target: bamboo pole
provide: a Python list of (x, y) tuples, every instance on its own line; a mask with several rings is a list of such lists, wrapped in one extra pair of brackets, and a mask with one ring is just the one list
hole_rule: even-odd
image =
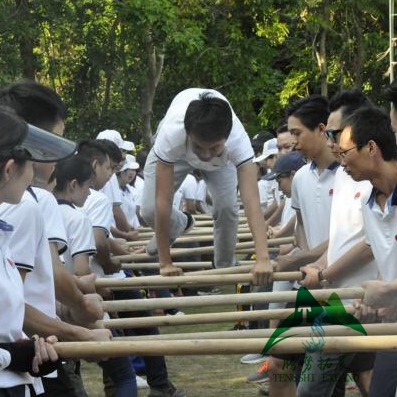
[[(204, 246), (206, 247), (188, 248), (177, 248), (171, 249), (171, 257), (192, 256), (202, 254), (212, 254), (214, 250), (214, 246)], [(153, 256), (144, 253), (142, 254), (134, 254), (115, 256), (114, 258), (120, 260), (124, 262), (132, 261), (153, 260)], [(277, 252), (278, 250), (271, 247), (278, 245), (291, 243), (291, 237), (286, 238), (273, 239), (268, 240), (269, 252)], [(248, 242), (242, 242), (236, 244), (236, 250), (241, 249), (250, 248), (254, 247), (254, 242), (250, 241)]]
[[(166, 298), (137, 299), (131, 300), (104, 301), (102, 304), (105, 311), (128, 311), (132, 310), (137, 311), (159, 309), (167, 309), (171, 307), (177, 307), (180, 309), (188, 307), (206, 307), (257, 304), (280, 302), (292, 302), (296, 301), (297, 291), (284, 291), (282, 292), (262, 292), (243, 294), (232, 294), (205, 296), (178, 297)], [(340, 299), (361, 299), (363, 296), (363, 288), (341, 288), (339, 289), (322, 289), (310, 291), (312, 295), (317, 301), (328, 300), (331, 294), (336, 292)]]
[[(116, 278), (100, 278), (95, 281), (96, 287), (102, 287), (122, 289), (150, 288), (159, 287), (165, 288), (207, 286), (212, 286), (227, 285), (241, 283), (251, 283), (253, 278), (253, 274), (237, 274), (203, 275), (195, 275), (195, 271), (189, 274), (191, 275), (181, 276), (176, 276), (168, 277), (160, 276), (132, 277), (120, 279)], [(278, 281), (285, 281), (302, 280), (302, 273), (298, 271), (299, 272), (277, 272), (273, 273), (273, 280)]]
[(224, 268), (218, 268), (207, 270), (201, 270), (192, 272), (188, 272), (184, 273), (185, 276), (192, 275), (207, 275), (238, 274), (249, 273), (254, 267), (254, 265), (246, 265), (242, 266), (236, 266)]
[[(206, 340), (183, 340), (163, 342), (159, 341), (91, 342), (59, 342), (54, 345), (55, 350), (63, 358), (83, 358), (88, 357), (92, 358), (111, 357), (135, 355), (144, 356), (175, 355), (205, 355), (261, 353), (268, 340), (261, 338), (221, 340), (216, 339)], [(397, 350), (397, 336), (382, 335), (380, 336), (359, 336), (349, 337), (343, 336), (325, 337), (322, 352), (329, 353), (373, 352), (378, 351)], [(307, 338), (290, 337), (275, 345), (269, 350), (270, 354), (305, 353), (305, 347), (302, 343), (307, 342)]]
[[(263, 338), (269, 338), (276, 329), (255, 329), (251, 330), (199, 332), (147, 335), (126, 337), (116, 337), (112, 339), (115, 341), (125, 341), (166, 340), (217, 339), (240, 339)], [(397, 324), (393, 323), (381, 323), (379, 324), (362, 324), (368, 335), (397, 335)], [(328, 337), (333, 336), (361, 336), (361, 333), (351, 328), (340, 325), (323, 325), (324, 335)], [(304, 327), (294, 327), (284, 332), (282, 337), (309, 337), (313, 331), (311, 327), (308, 326)]]
[[(290, 309), (258, 310), (245, 311), (225, 312), (209, 313), (191, 314), (180, 316), (162, 316), (142, 317), (124, 318), (104, 320), (100, 321), (104, 328), (112, 329), (143, 328), (149, 327), (174, 326), (204, 324), (210, 324), (241, 321), (254, 321), (268, 319), (284, 319), (295, 312), (294, 308)], [(340, 308), (331, 307), (326, 308), (330, 313), (334, 312), (336, 314), (340, 313)], [(344, 306), (346, 312), (353, 314), (356, 310), (351, 306)]]
[[(175, 241), (175, 243), (180, 243), (201, 242), (212, 242), (214, 239), (213, 234), (195, 235), (187, 235), (187, 234), (180, 237), (178, 237)], [(127, 242), (125, 243), (129, 246), (138, 246), (146, 244), (151, 240), (136, 240), (138, 241), (133, 241)], [(253, 236), (252, 237), (252, 233), (238, 233), (237, 236), (238, 240), (252, 240)], [(291, 243), (294, 242), (294, 238), (292, 236), (291, 239)]]
[[(208, 261), (204, 262), (174, 262), (174, 265), (178, 267), (186, 270), (205, 269), (212, 269), (212, 262)], [(122, 263), (122, 269), (145, 270), (151, 269), (155, 269), (159, 270), (159, 263), (130, 263)], [(244, 266), (240, 266), (243, 268)]]

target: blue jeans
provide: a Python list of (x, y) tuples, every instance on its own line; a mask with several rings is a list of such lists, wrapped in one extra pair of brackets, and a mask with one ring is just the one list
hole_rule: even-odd
[[(167, 370), (164, 356), (144, 356), (144, 358), (148, 385), (152, 388), (159, 388), (157, 389), (167, 388), (169, 383)], [(124, 329), (124, 333), (126, 336), (149, 335), (156, 335), (160, 333), (157, 327), (147, 327), (149, 328)], [(137, 290), (115, 290), (114, 293), (115, 300), (119, 300), (140, 299), (140, 292)], [(151, 311), (129, 311), (125, 312), (119, 312), (118, 314), (120, 318), (138, 317), (148, 317), (152, 315)]]
[[(118, 357), (114, 358), (111, 358), (105, 361), (98, 362), (103, 370), (104, 374), (112, 380), (114, 384), (115, 397), (137, 397), (137, 391), (136, 378), (135, 371), (130, 361), (129, 357)], [(116, 332), (112, 329), (113, 336), (118, 336)]]

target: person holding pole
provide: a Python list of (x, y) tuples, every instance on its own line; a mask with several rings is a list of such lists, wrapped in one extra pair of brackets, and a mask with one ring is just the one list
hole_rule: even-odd
[[(357, 307), (357, 315), (366, 310), (366, 305), (379, 309), (384, 308), (383, 313), (385, 322), (396, 320), (394, 299), (387, 300), (384, 291), (393, 286), (397, 277), (397, 269), (395, 262), (397, 251), (396, 237), (397, 231), (397, 148), (394, 134), (389, 116), (380, 109), (364, 107), (355, 111), (344, 123), (340, 139), (340, 154), (345, 171), (356, 181), (369, 180), (373, 186), (369, 199), (362, 201), (363, 218), (367, 244), (371, 247), (379, 272), (378, 280), (367, 281), (362, 284), (364, 294), (361, 307)], [(374, 366), (369, 396), (377, 396), (394, 397), (397, 389), (397, 380), (396, 376), (397, 356), (396, 351), (383, 351), (377, 353)]]
[(256, 252), (256, 264), (253, 271), (255, 284), (266, 284), (272, 282), (272, 271), (267, 248), (265, 222), (261, 211), (256, 176), (256, 167), (252, 162), (254, 155), (247, 133), (224, 96), (213, 89), (191, 88), (183, 91), (174, 98), (165, 116), (158, 127), (154, 145), (148, 156), (144, 171), (145, 181), (141, 213), (146, 223), (155, 229), (156, 234), (146, 247), (147, 254), (159, 256), (161, 276), (181, 275), (183, 270), (173, 265), (170, 253), (170, 247), (177, 237), (188, 231), (194, 225), (192, 216), (172, 207), (172, 197), (187, 174), (194, 169), (201, 170), (213, 199), (214, 233), (214, 262), (216, 267), (233, 266), (237, 232), (237, 183), (241, 193), (241, 197), (255, 242)]

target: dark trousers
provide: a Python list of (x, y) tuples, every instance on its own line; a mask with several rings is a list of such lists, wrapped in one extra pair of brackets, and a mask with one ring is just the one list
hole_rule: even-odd
[[(145, 356), (143, 358), (145, 362), (147, 381), (150, 387), (158, 389), (167, 388), (169, 383), (167, 370), (164, 356)], [(124, 329), (124, 334), (127, 336), (152, 335), (158, 335), (159, 331), (157, 327), (147, 327), (149, 328)], [(139, 290), (115, 290), (114, 293), (115, 300), (141, 299)], [(151, 311), (129, 311), (125, 312), (119, 312), (118, 314), (120, 318), (138, 317), (148, 317), (152, 316)]]
[(17, 386), (9, 388), (0, 389), (0, 397), (25, 397), (25, 385), (19, 385), (21, 386)]
[(381, 352), (377, 352), (374, 365), (369, 394), (370, 397), (394, 397), (396, 392), (397, 384), (397, 351), (383, 351)]

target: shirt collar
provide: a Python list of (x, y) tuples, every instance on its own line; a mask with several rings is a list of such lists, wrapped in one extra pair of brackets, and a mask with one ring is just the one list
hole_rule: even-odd
[[(370, 195), (368, 200), (366, 204), (372, 209), (373, 206), (375, 202), (376, 195), (378, 191), (378, 189), (374, 187), (373, 187)], [(393, 206), (397, 206), (397, 185), (396, 185), (391, 195), (391, 197), (390, 204)]]
[[(332, 171), (338, 168), (340, 165), (341, 164), (336, 161), (334, 161), (325, 169)], [(312, 161), (310, 165), (310, 169), (313, 170), (318, 168), (318, 167), (315, 161)]]
[(57, 199), (58, 204), (61, 205), (68, 205), (73, 208), (75, 209), (76, 208), (70, 201), (63, 199)]
[(32, 186), (28, 186), (27, 189), (27, 190), (35, 200), (38, 204), (38, 200), (37, 196), (33, 190)]

